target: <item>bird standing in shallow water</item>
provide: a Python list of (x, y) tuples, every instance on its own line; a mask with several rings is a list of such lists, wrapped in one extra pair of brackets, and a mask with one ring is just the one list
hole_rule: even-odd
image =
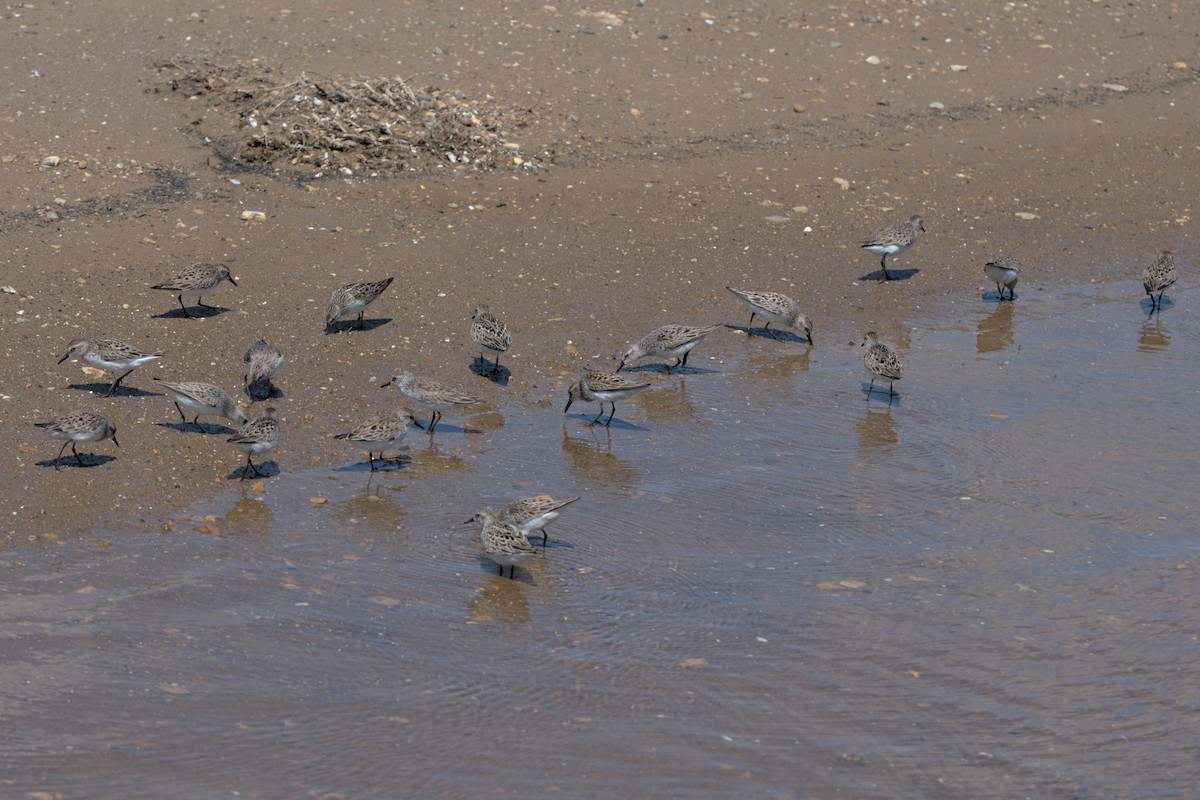
[(527, 538), (531, 533), (540, 531), (543, 537), (543, 548), (548, 543), (548, 537), (545, 526), (558, 517), (562, 508), (580, 499), (579, 496), (564, 500), (558, 500), (546, 495), (521, 498), (510, 502), (501, 509), (498, 515), (500, 519), (517, 526)]
[[(404, 410), (376, 416), (347, 432), (336, 434), (331, 438), (343, 441), (364, 451), (368, 455), (371, 471), (376, 471), (374, 454), (378, 453), (381, 460), (387, 460), (386, 451), (395, 449), (407, 450), (408, 446), (404, 444), (407, 434), (407, 426), (415, 421), (413, 415)], [(400, 456), (395, 456), (390, 460), (397, 461)]]
[(1000, 297), (1000, 301), (1004, 301), (1004, 289), (1008, 290), (1010, 301), (1015, 299), (1014, 289), (1019, 277), (1020, 267), (1019, 262), (1011, 257), (1005, 256), (986, 263), (984, 269), (986, 276), (996, 284)]
[(810, 345), (814, 344), (812, 336), (813, 323), (800, 311), (799, 304), (784, 294), (770, 292), (736, 289), (727, 286), (726, 289), (742, 300), (753, 311), (747, 327), (752, 323), (756, 314), (767, 320), (763, 330), (770, 332), (772, 338), (777, 338), (776, 333), (769, 328), (772, 322), (785, 325), (803, 333)]
[(432, 415), (427, 430), (432, 434), (442, 416), (443, 410), (481, 404), (481, 401), (437, 382), (407, 373), (398, 373), (379, 388), (394, 387), (413, 404), (430, 411)]
[(869, 400), (875, 378), (882, 378), (889, 380), (889, 402), (895, 394), (892, 383), (901, 378), (902, 366), (898, 357), (889, 347), (879, 341), (877, 333), (872, 331), (867, 333), (862, 346), (868, 347), (863, 357), (863, 365), (872, 375), (871, 381), (867, 396)]
[[(1144, 288), (1152, 303), (1152, 310), (1161, 310), (1162, 301), (1165, 290), (1176, 282), (1178, 277), (1173, 255), (1169, 252), (1164, 252), (1157, 257), (1155, 261), (1144, 270), (1143, 279)], [(1158, 292), (1158, 298), (1154, 298), (1154, 292)]]
[(673, 358), (675, 362), (666, 368), (668, 374), (681, 365), (686, 365), (688, 353), (709, 334), (718, 329), (718, 325), (698, 327), (671, 324), (661, 327), (645, 336), (632, 346), (622, 355), (617, 372), (626, 366), (646, 357), (664, 357)]
[(482, 523), (480, 538), (481, 545), (487, 558), (498, 565), (499, 575), (503, 576), (505, 566), (509, 566), (509, 578), (515, 578), (515, 566), (537, 553), (536, 549), (516, 526), (502, 519), (490, 509), (480, 509), (467, 523)]
[(609, 426), (615, 413), (615, 401), (626, 399), (636, 393), (649, 387), (649, 383), (634, 381), (615, 373), (601, 370), (588, 370), (581, 378), (570, 385), (564, 413), (568, 411), (572, 404), (578, 400), (600, 403), (600, 413), (590, 424), (595, 425), (603, 415), (605, 402), (611, 404), (611, 411), (604, 425)]

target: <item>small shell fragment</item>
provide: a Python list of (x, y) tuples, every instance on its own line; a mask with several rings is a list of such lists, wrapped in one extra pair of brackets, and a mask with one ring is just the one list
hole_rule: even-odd
[(241, 211), (240, 218), (247, 221), (261, 222), (265, 221), (267, 217), (266, 213), (260, 210), (250, 209)]

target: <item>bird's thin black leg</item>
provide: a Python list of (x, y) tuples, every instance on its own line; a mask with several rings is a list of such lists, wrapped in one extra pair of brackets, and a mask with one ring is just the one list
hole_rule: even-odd
[(124, 373), (117, 378), (110, 387), (110, 389), (106, 395), (107, 396), (112, 396), (116, 390), (120, 386), (121, 382), (126, 376), (132, 372), (132, 369), (131, 369)]

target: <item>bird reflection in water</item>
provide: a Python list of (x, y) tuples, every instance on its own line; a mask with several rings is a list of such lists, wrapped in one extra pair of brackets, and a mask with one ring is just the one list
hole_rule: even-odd
[(530, 621), (528, 587), (523, 580), (512, 580), (493, 575), (480, 586), (470, 600), (468, 608), (468, 621), (475, 622), (499, 621), (513, 623), (526, 623)]
[(1013, 319), (1014, 303), (1008, 302), (999, 302), (990, 313), (980, 318), (978, 326), (977, 340), (976, 344), (978, 353), (983, 354), (1004, 351), (1012, 346), (1014, 339), (1012, 323)]
[(637, 477), (634, 470), (612, 452), (613, 441), (612, 430), (602, 427), (585, 428), (579, 437), (570, 436), (565, 423), (563, 428), (562, 451), (569, 456), (574, 478), (579, 484), (596, 487), (610, 487), (626, 491), (632, 488)]
[(742, 363), (741, 374), (747, 379), (766, 380), (774, 384), (782, 384), (799, 373), (808, 371), (810, 366), (810, 356), (813, 346), (805, 346), (803, 352), (784, 355), (764, 354), (749, 356)]
[(269, 532), (275, 515), (261, 495), (247, 488), (243, 494), (217, 523), (222, 534), (248, 536), (266, 536)]
[(638, 406), (647, 419), (659, 422), (698, 422), (695, 409), (688, 397), (685, 377), (679, 376), (674, 382), (663, 381), (652, 383), (652, 391), (642, 392), (638, 398)]
[(402, 490), (406, 484), (390, 481), (385, 477), (378, 477), (381, 473), (372, 473), (368, 472), (364, 487), (359, 493), (337, 503), (334, 508), (337, 517), (349, 524), (361, 526), (365, 524), (368, 530), (389, 533), (403, 530), (404, 511), (401, 505), (391, 497)]
[(859, 451), (888, 450), (898, 443), (898, 435), (895, 431), (891, 408), (881, 409), (868, 406), (864, 415), (856, 424)]
[(1152, 311), (1143, 323), (1139, 331), (1138, 350), (1142, 352), (1154, 352), (1166, 350), (1170, 343), (1170, 329), (1162, 324), (1159, 314)]

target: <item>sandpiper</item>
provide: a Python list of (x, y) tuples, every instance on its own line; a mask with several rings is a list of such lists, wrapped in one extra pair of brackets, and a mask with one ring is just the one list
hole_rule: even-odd
[(862, 344), (868, 348), (863, 357), (864, 367), (870, 372), (872, 377), (867, 395), (868, 400), (873, 389), (873, 383), (876, 378), (881, 378), (889, 380), (889, 402), (895, 394), (892, 383), (901, 378), (902, 366), (898, 356), (886, 345), (880, 342), (877, 333), (873, 331), (867, 333)]
[[(1156, 309), (1161, 310), (1162, 299), (1166, 289), (1175, 283), (1178, 277), (1173, 255), (1165, 251), (1157, 257), (1155, 261), (1144, 270), (1143, 281), (1144, 288), (1152, 303), (1152, 311)], [(1158, 292), (1158, 299), (1154, 298), (1154, 292)]]
[(487, 362), (486, 353), (494, 353), (496, 357), (493, 372), (499, 371), (499, 356), (511, 347), (512, 337), (506, 325), (492, 313), (487, 305), (479, 305), (473, 310), (470, 331), (471, 340), (481, 349), (480, 359)]
[(256, 476), (262, 475), (252, 461), (252, 456), (268, 452), (279, 442), (280, 429), (275, 407), (267, 407), (264, 411), (264, 416), (246, 423), (234, 436), (228, 438), (227, 441), (236, 445), (247, 453), (247, 462), (242, 471), (240, 480), (245, 481), (248, 470), (252, 470)]
[(411, 402), (421, 408), (430, 411), (432, 415), (427, 430), (432, 433), (445, 410), (480, 404), (481, 401), (437, 382), (407, 373), (402, 372), (395, 375), (387, 382), (381, 385), (381, 389), (391, 386), (399, 390), (401, 394)]
[(244, 376), (244, 390), (247, 395), (252, 395), (253, 388), (259, 381), (266, 381), (268, 398), (277, 390), (271, 381), (272, 376), (284, 362), (284, 357), (278, 349), (270, 345), (265, 340), (261, 339), (248, 349), (244, 356), (245, 371)]
[(1004, 256), (985, 263), (984, 270), (986, 276), (996, 284), (1000, 297), (1000, 301), (1004, 300), (1005, 288), (1009, 294), (1009, 300), (1015, 300), (1014, 290), (1019, 278), (1020, 264), (1014, 257)]
[(227, 281), (236, 286), (238, 285), (225, 264), (219, 264), (200, 262), (190, 266), (171, 278), (158, 284), (152, 285), (153, 289), (173, 291), (177, 293), (177, 298), (185, 316), (192, 317), (183, 301), (183, 296), (195, 296), (198, 307), (213, 308), (202, 301), (202, 296), (212, 291), (223, 281)]
[(887, 256), (902, 253), (916, 244), (918, 232), (924, 232), (922, 216), (912, 215), (907, 222), (897, 224), (878, 231), (869, 238), (861, 243), (861, 247), (881, 254), (881, 262), (882, 280), (890, 280), (886, 267)]
[(111, 437), (115, 445), (119, 446), (116, 436), (116, 428), (101, 415), (95, 412), (79, 410), (59, 417), (51, 421), (34, 423), (37, 427), (45, 429), (51, 437), (65, 441), (54, 462), (55, 471), (59, 470), (62, 455), (69, 444), (80, 467), (85, 466), (81, 457), (76, 450), (76, 443), (95, 442)]
[(198, 416), (221, 416), (238, 425), (244, 425), (249, 419), (243, 410), (231, 396), (218, 386), (201, 382), (172, 382), (154, 378), (153, 380), (163, 388), (174, 403), (184, 423), (188, 422), (184, 413), (184, 407), (195, 414), (191, 424), (199, 428)]
[(91, 339), (76, 339), (69, 343), (66, 353), (58, 361), (59, 365), (71, 357), (77, 358), (94, 367), (111, 373), (125, 371), (114, 380), (105, 396), (112, 396), (123, 379), (138, 366), (161, 357), (163, 353), (145, 353), (120, 340), (105, 335)]
[(498, 513), (499, 518), (518, 527), (523, 535), (527, 537), (533, 532), (541, 532), (543, 539), (543, 548), (548, 543), (548, 536), (544, 527), (560, 516), (560, 511), (566, 506), (579, 500), (578, 496), (564, 500), (557, 500), (547, 495), (519, 498), (508, 503)]
[(572, 404), (578, 400), (600, 403), (600, 413), (590, 424), (595, 425), (603, 416), (604, 404), (609, 403), (612, 408), (604, 426), (609, 426), (615, 413), (615, 401), (629, 398), (634, 394), (649, 387), (650, 383), (633, 381), (616, 373), (600, 370), (588, 370), (581, 378), (570, 385), (564, 413), (568, 411)]
[(343, 441), (366, 452), (368, 456), (371, 471), (376, 471), (375, 454), (379, 454), (381, 460), (398, 460), (399, 456), (388, 459), (386, 455), (388, 450), (408, 450), (408, 446), (404, 444), (407, 434), (407, 426), (416, 421), (412, 414), (402, 410), (374, 417), (346, 432), (335, 434), (332, 438)]
[(491, 509), (481, 509), (465, 524), (482, 523), (480, 540), (485, 556), (499, 567), (499, 575), (503, 576), (505, 566), (509, 567), (509, 578), (515, 578), (515, 566), (536, 553), (536, 549), (516, 526), (509, 522), (501, 520)]
[(668, 374), (681, 365), (686, 365), (688, 353), (720, 325), (697, 327), (672, 324), (661, 327), (645, 336), (629, 348), (621, 357), (617, 372), (626, 366), (646, 357), (667, 357), (675, 360), (667, 369)]
[(737, 289), (727, 286), (726, 289), (742, 300), (752, 311), (748, 326), (752, 323), (756, 314), (768, 320), (763, 329), (771, 333), (772, 338), (777, 338), (775, 334), (769, 327), (772, 322), (790, 327), (804, 334), (811, 346), (813, 342), (812, 333), (813, 324), (801, 311), (798, 303), (786, 295), (780, 293)]
[(332, 327), (341, 316), (358, 311), (357, 326), (359, 330), (364, 329), (363, 314), (364, 310), (379, 298), (382, 293), (390, 286), (395, 278), (389, 277), (383, 280), (372, 282), (360, 282), (344, 285), (334, 291), (325, 310), (325, 319), (326, 329)]

